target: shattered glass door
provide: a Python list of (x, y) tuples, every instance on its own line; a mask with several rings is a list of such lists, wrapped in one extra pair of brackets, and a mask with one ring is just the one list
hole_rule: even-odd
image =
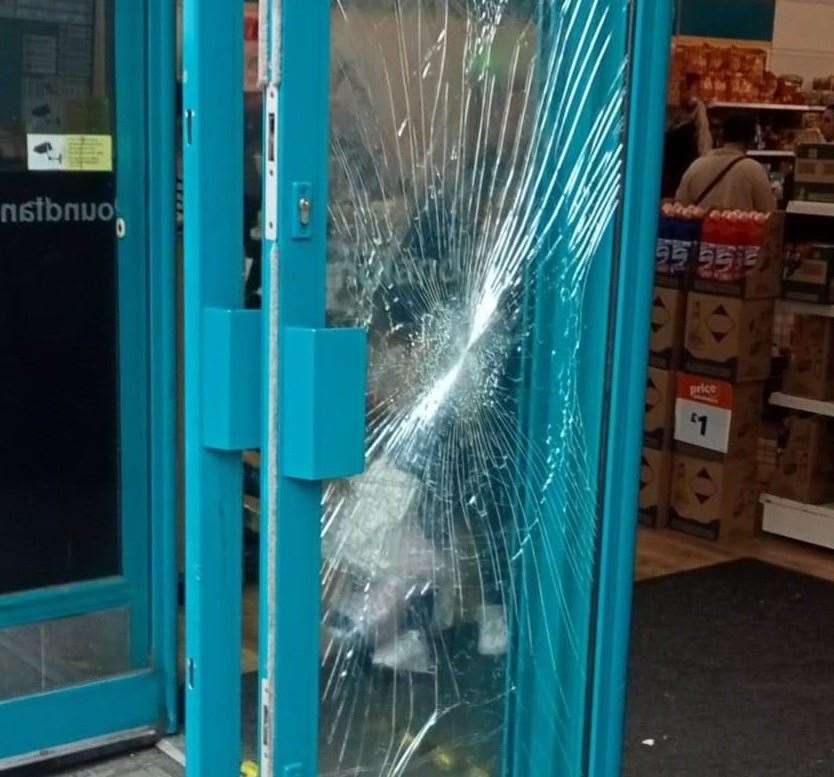
[[(573, 772), (575, 740), (581, 740), (588, 669), (597, 521), (599, 424), (586, 407), (602, 407), (607, 297), (587, 298), (588, 279), (597, 263), (609, 274), (612, 233), (621, 197), (624, 33), (623, 7), (577, 0), (332, 0), (331, 131), (328, 273), (328, 325), (366, 327), (369, 334), (366, 473), (325, 485), (322, 524), (322, 594), (319, 775), (531, 777)], [(536, 725), (548, 733), (539, 739), (519, 733)]]

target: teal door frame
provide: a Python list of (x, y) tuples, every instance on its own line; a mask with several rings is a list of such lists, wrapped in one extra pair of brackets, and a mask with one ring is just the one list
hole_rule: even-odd
[[(261, 530), (261, 773), (266, 777), (315, 775), (318, 747), (320, 503), (321, 479), (348, 471), (355, 439), (332, 440), (326, 456), (312, 424), (300, 427), (286, 409), (301, 407), (306, 418), (333, 411), (312, 401), (300, 406), (296, 382), (301, 375), (315, 394), (315, 375), (310, 371), (324, 337), (329, 95), (329, 1), (262, 2), (263, 86), (266, 96), (265, 159), (276, 167), (266, 173), (263, 262), (264, 315), (242, 311), (242, 20), (239, 6), (218, 0), (186, 0), (185, 35), (187, 542), (188, 559), (187, 654), (188, 774), (193, 777), (236, 774), (240, 757), (240, 626), (241, 448), (262, 447)], [(595, 584), (564, 578), (568, 606), (583, 625), (584, 666), (565, 660), (552, 680), (568, 691), (568, 726), (556, 733), (544, 706), (535, 706), (542, 685), (532, 666), (515, 666), (530, 700), (523, 711), (511, 710), (508, 763), (516, 775), (563, 774), (614, 777), (620, 770), (627, 642), (636, 521), (638, 469), (648, 326), (649, 305), (661, 154), (645, 157), (645, 149), (659, 149), (672, 3), (602, 2), (612, 43), (606, 73), (624, 79), (627, 98), (621, 110), (624, 146), (624, 191), (617, 222), (603, 235), (582, 308), (588, 321), (582, 332), (584, 347), (579, 366), (583, 388), (580, 402), (589, 436), (589, 471), (584, 474), (598, 503)], [(555, 404), (526, 410), (529, 426), (560, 415)], [(334, 467), (300, 466), (295, 454), (301, 450), (314, 462), (335, 452)], [(349, 414), (362, 399), (352, 381), (340, 398)], [(310, 224), (298, 224), (300, 196), (312, 201)], [(561, 314), (552, 308), (536, 312), (555, 329)], [(539, 371), (553, 357), (543, 351), (534, 355)], [(599, 94), (583, 110), (603, 107), (608, 96)], [(535, 764), (519, 759), (524, 750), (537, 753)]]
[[(649, 342), (651, 300), (654, 277), (654, 256), (659, 212), (660, 182), (666, 111), (666, 99), (673, 19), (673, 0), (649, 2), (634, 1), (630, 19), (630, 64), (627, 75), (624, 197), (620, 221), (616, 271), (612, 277), (612, 334), (609, 373), (610, 389), (606, 417), (606, 452), (603, 465), (602, 512), (595, 606), (595, 647), (592, 659), (592, 713), (589, 730), (588, 774), (594, 777), (613, 777), (621, 772), (637, 531), (636, 508), (638, 497)], [(647, 150), (657, 150), (653, 157), (645, 155)]]
[[(243, 3), (226, 0), (185, 0), (183, 8), (183, 137), (185, 234), (184, 239), (185, 415), (186, 715), (187, 775), (205, 777), (231, 777), (239, 773), (241, 744), (242, 535), (242, 447), (257, 447), (257, 442), (237, 448), (232, 438), (240, 413), (258, 413), (258, 379), (248, 380), (231, 357), (233, 343), (246, 343), (246, 338), (234, 338), (246, 316), (243, 306)], [(254, 392), (254, 400), (231, 395), (230, 388), (244, 385)]]
[(175, 8), (164, 0), (117, 0), (115, 42), (117, 191), (116, 214), (127, 226), (118, 247), (120, 347), (121, 507), (122, 574), (110, 578), (33, 590), (0, 597), (0, 629), (127, 607), (131, 617), (131, 652), (135, 669), (128, 674), (0, 702), (0, 729), (15, 735), (0, 737), (0, 761), (38, 760), (55, 752), (65, 753), (125, 737), (175, 731), (177, 724), (177, 649), (176, 472), (177, 446), (175, 184), (175, 113), (176, 25)]

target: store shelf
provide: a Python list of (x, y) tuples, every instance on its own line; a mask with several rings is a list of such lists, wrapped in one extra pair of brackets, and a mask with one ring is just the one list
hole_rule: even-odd
[(834, 218), (834, 203), (814, 202), (795, 200), (788, 202), (787, 209), (787, 213), (792, 214), (818, 216)]
[(747, 153), (748, 156), (757, 158), (795, 159), (795, 152), (786, 150), (749, 150)]
[(827, 548), (834, 549), (834, 505), (809, 505), (764, 493), (760, 500), (764, 506), (763, 531)]
[(825, 317), (834, 318), (834, 305), (830, 305), (799, 301), (787, 299), (779, 299), (777, 302), (781, 309), (785, 312), (802, 315), (813, 315)]
[(822, 401), (805, 398), (787, 394), (782, 392), (776, 392), (771, 395), (769, 404), (777, 406), (809, 413), (834, 417), (834, 401)]
[(822, 106), (780, 104), (764, 103), (742, 103), (717, 101), (709, 103), (708, 107), (714, 109), (748, 110), (765, 111), (778, 111), (783, 112), (787, 111), (807, 113), (817, 112), (822, 113), (826, 109)]

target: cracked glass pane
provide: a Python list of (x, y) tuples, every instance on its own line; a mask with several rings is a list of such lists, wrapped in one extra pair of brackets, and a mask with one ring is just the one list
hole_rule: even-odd
[(577, 624), (567, 603), (571, 583), (592, 587), (597, 496), (588, 461), (577, 368), (587, 275), (617, 213), (621, 186), (622, 70), (605, 61), (611, 44), (604, 5), (574, 0), (334, 0), (332, 6), (332, 117), (328, 284), (329, 324), (367, 327), (370, 341), (366, 473), (327, 485), (322, 506), (323, 591), (320, 774), (325, 775), (500, 775), (510, 768), (511, 724), (531, 696), (528, 677), (538, 678), (537, 710), (551, 717), (558, 738), (570, 726), (568, 689), (555, 687), (556, 662), (574, 661), (580, 687), (587, 671), (586, 625)]

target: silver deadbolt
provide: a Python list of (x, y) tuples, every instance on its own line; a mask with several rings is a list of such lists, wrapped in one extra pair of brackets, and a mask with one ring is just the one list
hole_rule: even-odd
[(311, 217), (312, 203), (310, 199), (306, 197), (303, 197), (298, 200), (298, 208), (299, 222), (301, 226), (306, 227), (310, 225)]

